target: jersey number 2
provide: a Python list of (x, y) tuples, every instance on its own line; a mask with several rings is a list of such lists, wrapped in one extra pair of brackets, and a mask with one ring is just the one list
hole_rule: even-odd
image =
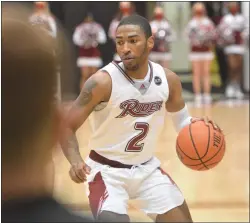
[(127, 145), (125, 149), (126, 152), (141, 152), (143, 149), (144, 143), (138, 144), (141, 141), (147, 136), (149, 129), (149, 125), (148, 123), (140, 122), (136, 122), (134, 126), (135, 130), (140, 130), (141, 132), (130, 140)]

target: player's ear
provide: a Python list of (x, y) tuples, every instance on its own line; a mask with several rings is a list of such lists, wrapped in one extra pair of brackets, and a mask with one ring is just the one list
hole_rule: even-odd
[(147, 45), (149, 50), (153, 50), (152, 49), (154, 46), (154, 37), (152, 36), (150, 36), (147, 41)]

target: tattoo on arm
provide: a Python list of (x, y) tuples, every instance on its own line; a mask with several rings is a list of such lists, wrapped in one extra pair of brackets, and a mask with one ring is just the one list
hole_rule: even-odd
[[(62, 147), (64, 154), (68, 160), (71, 164), (76, 163), (84, 161), (83, 160), (80, 153), (79, 148), (78, 142), (75, 133), (76, 128), (72, 130), (72, 126), (70, 129), (69, 127), (67, 134), (67, 138), (66, 142), (62, 145)], [(90, 78), (85, 84), (80, 94), (76, 100), (73, 106), (79, 107), (76, 109), (80, 109), (86, 105), (91, 102), (92, 98), (92, 93), (93, 89), (97, 86), (97, 82), (94, 80)]]
[(77, 105), (79, 106), (83, 106), (89, 103), (92, 99), (92, 90), (96, 87), (97, 83), (95, 80), (93, 80), (89, 79), (85, 84), (77, 100)]
[(76, 136), (72, 131), (71, 129), (68, 129), (69, 137), (64, 145), (63, 143), (62, 145), (62, 149), (64, 154), (67, 159), (71, 164), (76, 163), (84, 161), (83, 160), (80, 153), (79, 148), (78, 142)]
[(75, 152), (79, 152), (79, 147), (76, 136), (75, 134), (72, 134), (68, 140), (69, 145), (69, 149), (70, 148), (75, 150)]

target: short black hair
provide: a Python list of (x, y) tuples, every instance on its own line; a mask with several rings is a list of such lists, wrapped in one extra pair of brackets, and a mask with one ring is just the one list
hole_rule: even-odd
[(128, 16), (123, 18), (120, 22), (117, 28), (117, 30), (120, 26), (125, 25), (137, 25), (142, 29), (145, 34), (146, 38), (150, 38), (148, 37), (152, 36), (152, 32), (151, 27), (147, 19), (139, 15), (135, 14), (134, 15)]

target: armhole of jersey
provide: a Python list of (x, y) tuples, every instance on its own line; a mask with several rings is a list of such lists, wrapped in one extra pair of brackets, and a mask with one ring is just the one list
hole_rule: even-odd
[[(168, 93), (166, 103), (168, 101), (170, 92), (168, 78), (167, 80), (167, 75), (163, 66), (159, 65), (163, 71), (164, 76), (166, 81), (166, 83), (168, 90), (167, 88)], [(168, 69), (167, 67), (166, 69)]]

